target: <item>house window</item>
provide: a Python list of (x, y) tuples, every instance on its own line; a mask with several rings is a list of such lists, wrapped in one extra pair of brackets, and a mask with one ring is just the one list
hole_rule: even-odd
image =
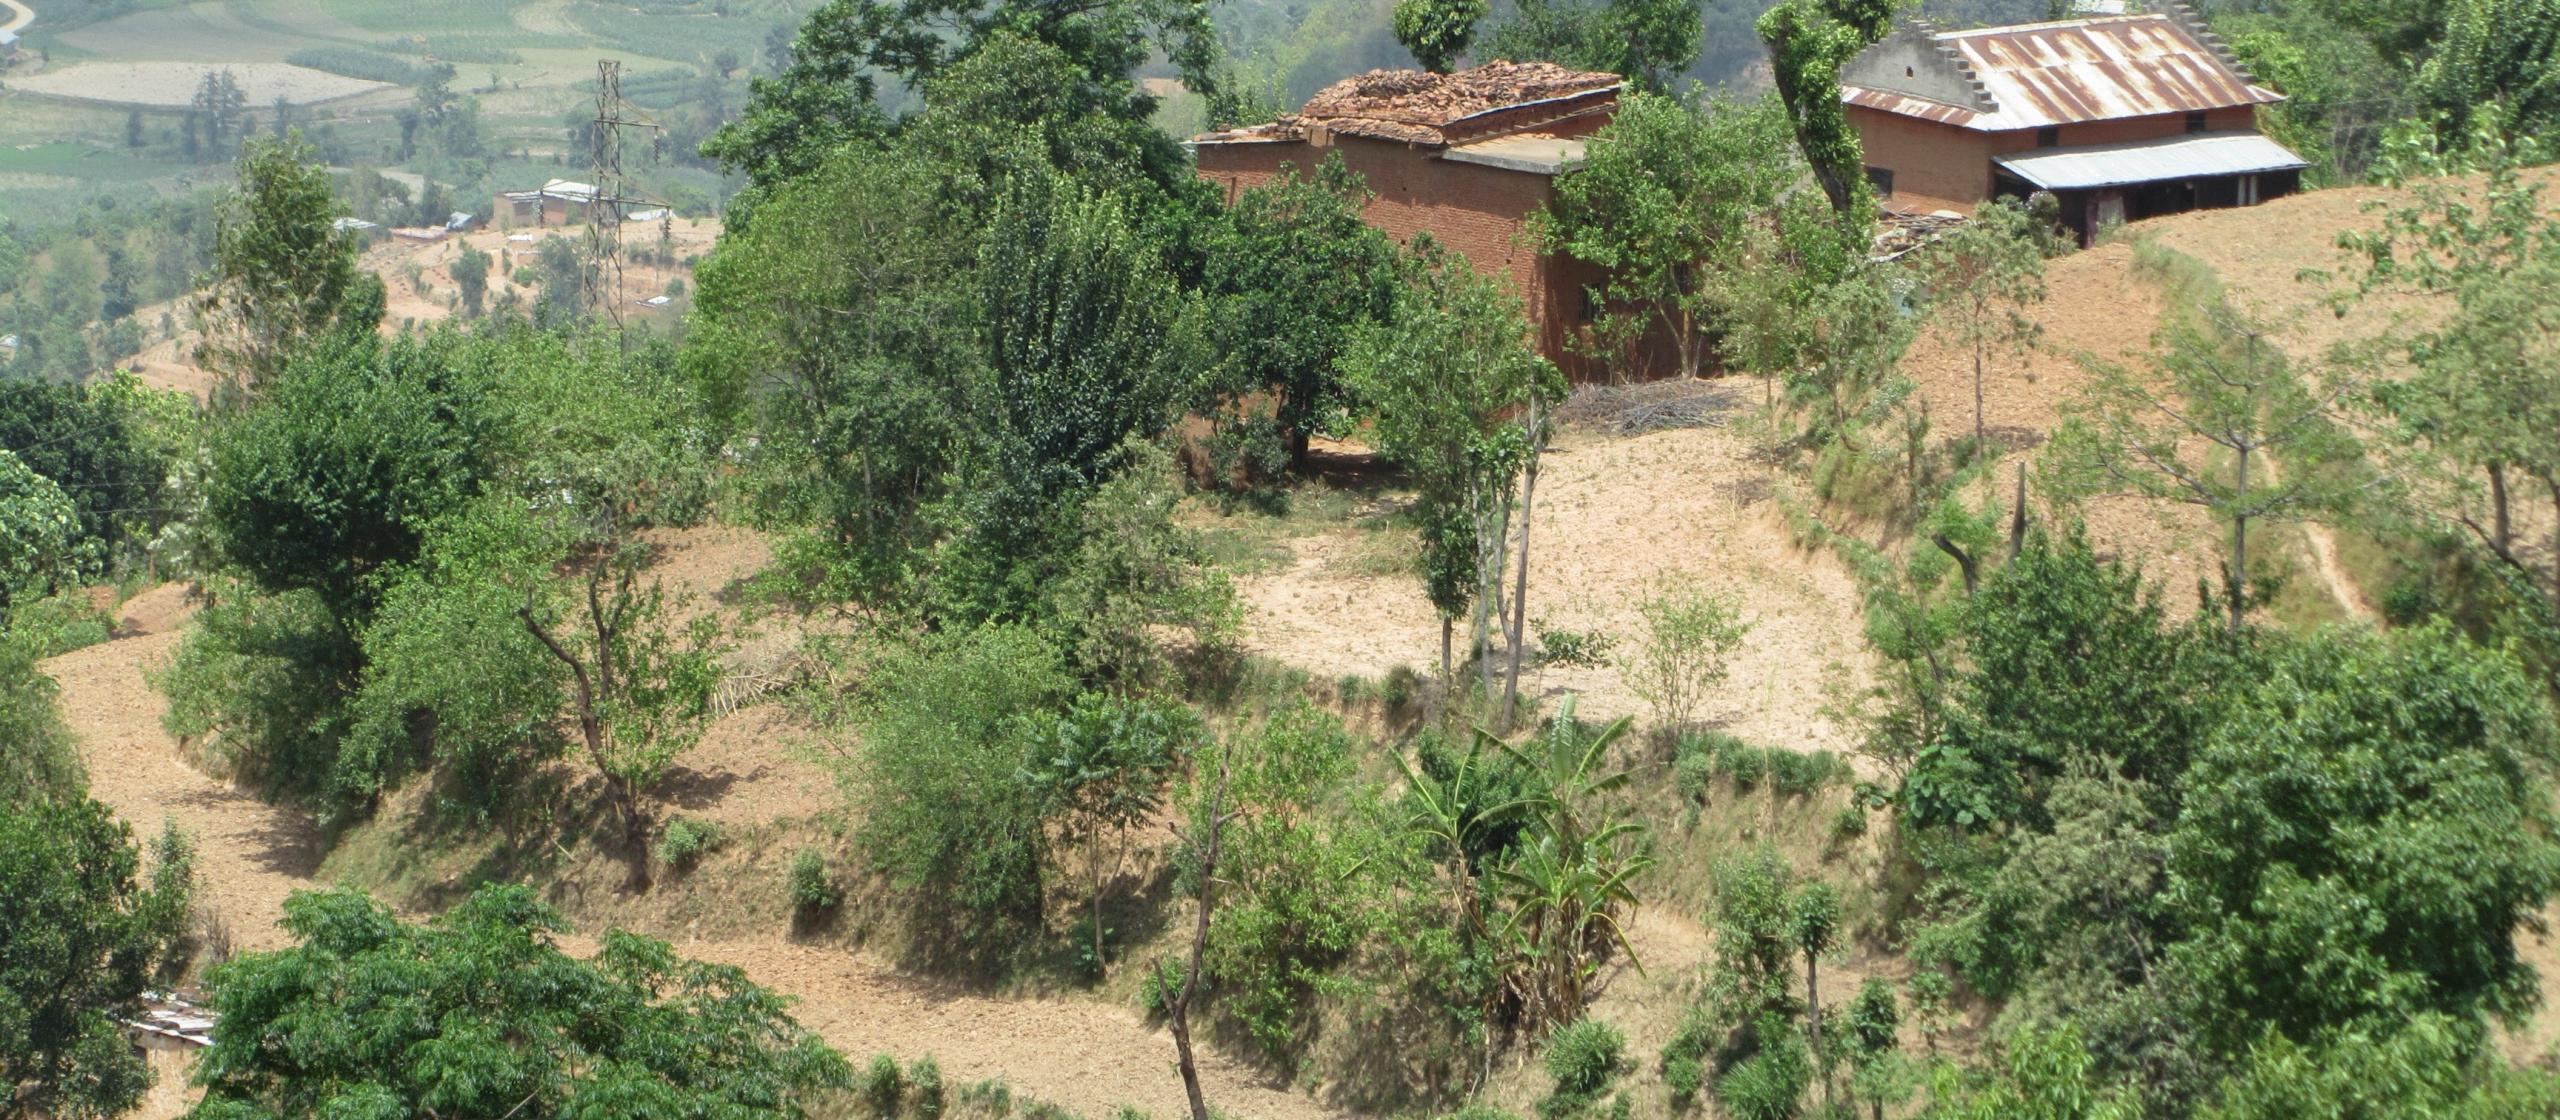
[(2059, 126), (2049, 126), (2037, 129), (2035, 142), (2039, 148), (2051, 148), (2059, 145)]
[(1888, 168), (1869, 166), (1864, 169), (1867, 181), (1878, 197), (1893, 198), (1894, 172)]
[(2190, 134), (2201, 133), (2207, 130), (2207, 114), (2202, 111), (2192, 111), (2185, 114), (2185, 131)]

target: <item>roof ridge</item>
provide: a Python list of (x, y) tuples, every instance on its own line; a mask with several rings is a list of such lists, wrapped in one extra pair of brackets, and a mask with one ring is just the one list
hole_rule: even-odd
[(2001, 34), (2157, 20), (2175, 23), (2176, 19), (2163, 12), (2144, 12), (2119, 15), (2095, 16), (2017, 24), (1997, 25), (1938, 32), (1936, 37), (1942, 40)]

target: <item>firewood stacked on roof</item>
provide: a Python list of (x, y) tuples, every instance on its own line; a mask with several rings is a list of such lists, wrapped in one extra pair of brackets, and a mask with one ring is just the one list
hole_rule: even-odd
[(1447, 143), (1441, 126), (1489, 110), (1608, 89), (1622, 83), (1614, 74), (1580, 71), (1545, 62), (1517, 63), (1498, 60), (1446, 75), (1414, 70), (1376, 70), (1337, 82), (1314, 95), (1301, 110), (1264, 125), (1218, 136), (1287, 139), (1301, 137), (1308, 125), (1320, 125), (1339, 133), (1426, 144)]

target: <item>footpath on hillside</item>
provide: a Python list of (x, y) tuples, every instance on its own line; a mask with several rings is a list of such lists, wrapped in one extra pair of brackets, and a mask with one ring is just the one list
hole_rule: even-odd
[[(794, 1015), (857, 1063), (880, 1051), (908, 1060), (931, 1053), (955, 1085), (999, 1077), (1015, 1091), (1092, 1117), (1107, 1117), (1125, 1103), (1164, 1117), (1187, 1111), (1168, 1034), (1147, 1025), (1135, 1009), (1091, 1001), (990, 999), (899, 971), (863, 954), (770, 940), (689, 941), (674, 937), (679, 953), (743, 968), (756, 982), (797, 998)], [(146, 837), (171, 820), (199, 842), (200, 905), (221, 918), (237, 951), (273, 950), (290, 942), (276, 922), (290, 892), (322, 886), (312, 878), (324, 852), (316, 823), (303, 812), (270, 804), (192, 768), (160, 722), (166, 703), (144, 678), (175, 650), (188, 610), (179, 587), (152, 590), (126, 605), (115, 639), (48, 660), (41, 668), (58, 682), (64, 717), (79, 739), (93, 794)], [(1340, 1115), (1215, 1055), (1204, 1055), (1202, 1073), (1210, 1099), (1233, 1115), (1286, 1120)], [(563, 940), (571, 952), (591, 952), (593, 930)]]

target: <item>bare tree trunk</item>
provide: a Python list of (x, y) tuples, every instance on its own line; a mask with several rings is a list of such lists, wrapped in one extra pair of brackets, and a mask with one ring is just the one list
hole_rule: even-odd
[(1223, 804), (1231, 772), (1229, 759), (1222, 753), (1217, 783), (1210, 804), (1200, 870), (1198, 910), (1183, 985), (1168, 1010), (1169, 1026), (1176, 1042), (1179, 1072), (1183, 1080), (1192, 1120), (1210, 1120), (1210, 1113), (1201, 1085), (1191, 1040), (1188, 1013), (1195, 996), (1213, 911), (1215, 874), (1227, 815)]
[(1932, 541), (1939, 549), (1952, 557), (1958, 564), (1968, 597), (1978, 590), (1979, 575), (1977, 561), (1943, 533), (1932, 534)]
[(2491, 488), (2494, 546), (2501, 555), (2511, 555), (2512, 526), (2505, 468), (2504, 463), (2490, 462), (2486, 468)]
[[(643, 890), (650, 884), (646, 851), (646, 825), (629, 780), (609, 766), (605, 731), (600, 714), (602, 701), (586, 664), (563, 645), (533, 617), (530, 594), (517, 613), (525, 628), (551, 655), (571, 669), (578, 722), (585, 751), (604, 782), (623, 822), (631, 867), (630, 887)], [(605, 668), (609, 659), (599, 656), (599, 669)]]
[(1533, 396), (1528, 406), (1528, 422), (1533, 433), (1523, 479), (1515, 586), (1512, 599), (1509, 638), (1511, 653), (1501, 707), (1499, 725), (1503, 734), (1509, 734), (1513, 724), (1525, 637), (1526, 591), (1530, 558), (1530, 541), (1534, 493), (1545, 443), (1543, 402)]
[[(1983, 341), (1977, 336), (1972, 349), (1973, 381), (1975, 411), (1974, 416), (1974, 437), (1978, 452), (1985, 439), (1985, 406)], [(1977, 307), (1977, 320), (1982, 313)]]
[(1453, 672), (1452, 655), (1454, 618), (1444, 614), (1442, 618), (1441, 647), (1440, 664), (1445, 706), (1446, 694), (1453, 686)]
[(2016, 483), (2012, 522), (2010, 528), (2008, 558), (2014, 562), (2022, 550), (2027, 530), (2026, 488), (2025, 464), (2022, 460), (2017, 466)]
[[(2246, 603), (2246, 556), (2248, 517), (2246, 513), (2235, 510), (2233, 518), (2232, 554), (2228, 586), (2229, 600), (2229, 627), (2235, 633), (2242, 627)], [(2236, 495), (2245, 508), (2248, 491), (2250, 450), (2245, 445), (2236, 449)]]
[(1829, 1063), (1823, 1059), (1822, 1029), (1823, 1025), (1818, 986), (1818, 955), (1809, 949), (1805, 953), (1807, 981), (1807, 1014), (1808, 1034), (1815, 1059), (1823, 1070), (1824, 1093), (1826, 1104), (1830, 1102), (1832, 1091)]

